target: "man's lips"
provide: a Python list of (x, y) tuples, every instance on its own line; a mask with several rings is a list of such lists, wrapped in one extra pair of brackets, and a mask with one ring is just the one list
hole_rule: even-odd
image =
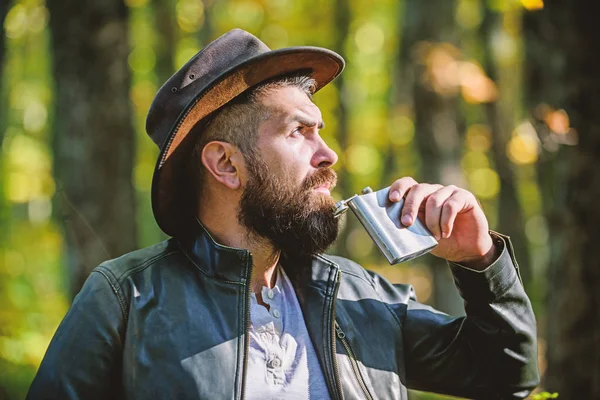
[(321, 184), (314, 187), (313, 190), (325, 193), (330, 194), (332, 184), (328, 182), (325, 183)]

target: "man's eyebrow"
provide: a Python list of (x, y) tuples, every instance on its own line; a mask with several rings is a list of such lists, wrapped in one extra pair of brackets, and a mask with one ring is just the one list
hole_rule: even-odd
[(301, 115), (294, 115), (287, 119), (286, 124), (287, 125), (297, 122), (309, 127), (312, 127), (316, 125), (318, 129), (322, 129), (326, 126), (322, 120), (317, 123), (314, 119), (307, 118)]

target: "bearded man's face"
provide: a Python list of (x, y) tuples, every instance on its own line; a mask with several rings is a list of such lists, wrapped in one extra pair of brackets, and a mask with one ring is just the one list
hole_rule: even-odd
[(256, 234), (269, 240), (276, 249), (280, 250), (288, 257), (305, 257), (325, 251), (336, 239), (338, 232), (338, 220), (334, 217), (333, 208), (335, 202), (329, 194), (315, 189), (321, 187), (327, 187), (331, 189), (335, 186), (336, 178), (335, 172), (329, 168), (320, 169), (308, 176), (299, 184), (287, 174), (272, 169), (260, 158), (248, 158), (246, 162), (248, 171), (248, 180), (241, 199), (238, 216), (240, 223)]
[(320, 110), (303, 91), (296, 87), (289, 86), (270, 90), (263, 94), (260, 100), (266, 112), (264, 120), (260, 123), (254, 153), (243, 155), (246, 166), (244, 188), (241, 198), (238, 216), (241, 224), (254, 233), (269, 240), (275, 248), (282, 251), (286, 257), (304, 257), (323, 252), (337, 238), (338, 222), (333, 213), (334, 202), (330, 193), (337, 177), (331, 168), (337, 161), (337, 154), (328, 146), (320, 135), (320, 131), (324, 126)]

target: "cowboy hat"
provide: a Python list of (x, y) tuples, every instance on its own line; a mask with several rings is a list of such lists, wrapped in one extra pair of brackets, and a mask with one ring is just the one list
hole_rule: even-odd
[(189, 187), (191, 183), (184, 172), (186, 163), (192, 153), (198, 131), (193, 129), (208, 116), (248, 89), (270, 79), (300, 71), (315, 79), (317, 91), (335, 78), (344, 68), (344, 58), (332, 51), (324, 48), (304, 46), (272, 50), (254, 36), (240, 29), (235, 29), (226, 33), (207, 45), (171, 77), (159, 90), (150, 107), (146, 122), (146, 132), (160, 148), (160, 153), (154, 170), (151, 193), (153, 213), (160, 228), (167, 234), (176, 236), (195, 215), (189, 215)]

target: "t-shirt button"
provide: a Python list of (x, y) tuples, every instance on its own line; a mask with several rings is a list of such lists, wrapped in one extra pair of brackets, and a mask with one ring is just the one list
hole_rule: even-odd
[(274, 291), (271, 289), (269, 289), (268, 293), (267, 291), (267, 296), (269, 299), (273, 299), (274, 295)]
[(280, 311), (278, 309), (274, 309), (276, 310), (273, 310), (273, 315), (275, 318), (279, 318), (281, 315)]
[(277, 368), (281, 366), (281, 360), (278, 358), (274, 358), (272, 361), (272, 367)]

